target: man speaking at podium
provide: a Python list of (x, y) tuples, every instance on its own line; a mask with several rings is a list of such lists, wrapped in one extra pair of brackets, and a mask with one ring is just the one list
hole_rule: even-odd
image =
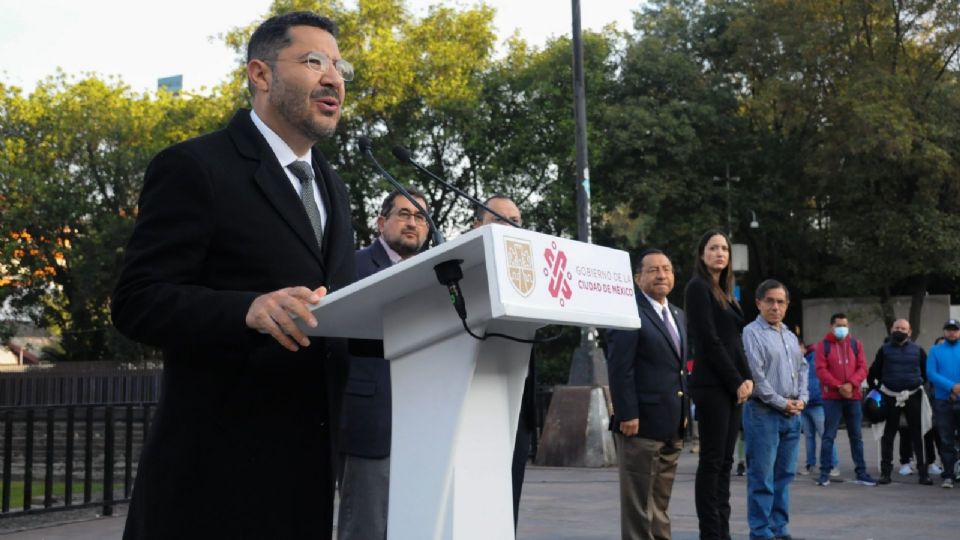
[(304, 336), (291, 319), (293, 314), (316, 326), (307, 306), (330, 291), (344, 287), (354, 280), (353, 236), (347, 188), (313, 143), (334, 133), (353, 68), (340, 57), (334, 21), (308, 12), (294, 12), (265, 20), (249, 40), (246, 70), (254, 110), (239, 110), (224, 129), (161, 150), (147, 168), (137, 219), (113, 299), (113, 321), (120, 331), (134, 340), (163, 349), (165, 363), (161, 399), (142, 454), (123, 538), (128, 539), (219, 538), (330, 538), (332, 532), (334, 455), (332, 445), (346, 363), (346, 340)]
[[(392, 414), (390, 366), (380, 350), (378, 357), (351, 355), (349, 373), (343, 399), (340, 446), (344, 459), (344, 470), (341, 485), (337, 536), (339, 540), (384, 540), (386, 536), (389, 491), (390, 453)], [(358, 280), (372, 275), (419, 253), (426, 240), (429, 229), (426, 217), (397, 190), (384, 199), (376, 222), (380, 235), (371, 245), (357, 251), (355, 257)], [(428, 207), (424, 194), (414, 189), (407, 189), (423, 208)]]

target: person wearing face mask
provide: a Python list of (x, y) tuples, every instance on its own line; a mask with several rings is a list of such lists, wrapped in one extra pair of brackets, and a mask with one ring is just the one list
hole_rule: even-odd
[(833, 449), (841, 417), (845, 420), (856, 476), (855, 482), (862, 485), (875, 486), (877, 482), (866, 472), (861, 431), (862, 414), (860, 386), (866, 377), (867, 371), (862, 343), (849, 335), (849, 324), (846, 314), (836, 313), (830, 319), (831, 329), (822, 341), (817, 344), (815, 352), (816, 373), (820, 381), (825, 415), (825, 424), (821, 447), (820, 474), (816, 485), (826, 486), (830, 484)]
[[(922, 428), (921, 424), (923, 396), (922, 387), (926, 378), (926, 352), (910, 340), (911, 326), (906, 319), (897, 319), (891, 327), (889, 339), (879, 348), (868, 375), (868, 381), (872, 388), (877, 388), (883, 395), (883, 409), (885, 413), (885, 424), (881, 441), (881, 472), (879, 484), (891, 484), (893, 442), (898, 430), (901, 414), (905, 414), (910, 442), (919, 464), (925, 463), (923, 456)], [(933, 485), (926, 467), (918, 466), (919, 484)]]
[(943, 488), (952, 488), (956, 479), (954, 469), (957, 458), (955, 442), (960, 426), (960, 347), (957, 342), (960, 337), (960, 321), (950, 318), (944, 325), (944, 342), (932, 348), (927, 359), (927, 373), (934, 387), (934, 411), (938, 433), (940, 437), (943, 466)]

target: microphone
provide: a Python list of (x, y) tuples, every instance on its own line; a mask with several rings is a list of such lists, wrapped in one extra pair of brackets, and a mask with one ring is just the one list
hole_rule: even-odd
[(496, 217), (502, 222), (506, 223), (518, 228), (523, 228), (492, 209), (479, 200), (441, 178), (430, 171), (412, 159), (412, 156), (409, 150), (398, 145), (395, 145), (392, 150), (395, 157), (400, 161), (411, 165), (448, 189), (452, 191), (461, 197), (465, 198), (474, 205), (482, 208)]
[(430, 227), (431, 234), (434, 246), (439, 245), (445, 242), (444, 237), (437, 227), (430, 214), (401, 184), (380, 165), (373, 154), (371, 140), (366, 136), (362, 136), (358, 138), (359, 150), (364, 154), (382, 176), (419, 211), (424, 215)]

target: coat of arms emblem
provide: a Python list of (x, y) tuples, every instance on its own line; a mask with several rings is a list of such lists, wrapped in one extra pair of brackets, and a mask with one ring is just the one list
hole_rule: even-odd
[(531, 241), (513, 238), (504, 237), (507, 268), (510, 283), (519, 294), (524, 297), (529, 296), (534, 290), (536, 277), (533, 262), (533, 250)]

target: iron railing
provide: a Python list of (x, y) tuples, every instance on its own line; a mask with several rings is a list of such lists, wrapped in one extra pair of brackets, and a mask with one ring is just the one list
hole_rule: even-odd
[[(0, 490), (0, 518), (65, 509), (102, 506), (102, 515), (112, 515), (115, 504), (128, 502), (132, 491), (137, 461), (156, 407), (156, 402), (85, 405), (30, 406), (0, 407), (0, 420), (3, 424), (2, 439), (2, 486)], [(14, 487), (18, 487), (19, 497), (14, 497)], [(35, 494), (35, 482), (40, 492)], [(42, 483), (36, 482), (35, 478), (42, 478)]]
[(0, 406), (86, 405), (91, 404), (116, 403), (157, 402), (160, 393), (162, 369), (158, 367), (154, 368), (130, 367), (117, 362), (78, 362), (61, 364), (50, 368), (31, 368), (22, 372), (0, 372)]

